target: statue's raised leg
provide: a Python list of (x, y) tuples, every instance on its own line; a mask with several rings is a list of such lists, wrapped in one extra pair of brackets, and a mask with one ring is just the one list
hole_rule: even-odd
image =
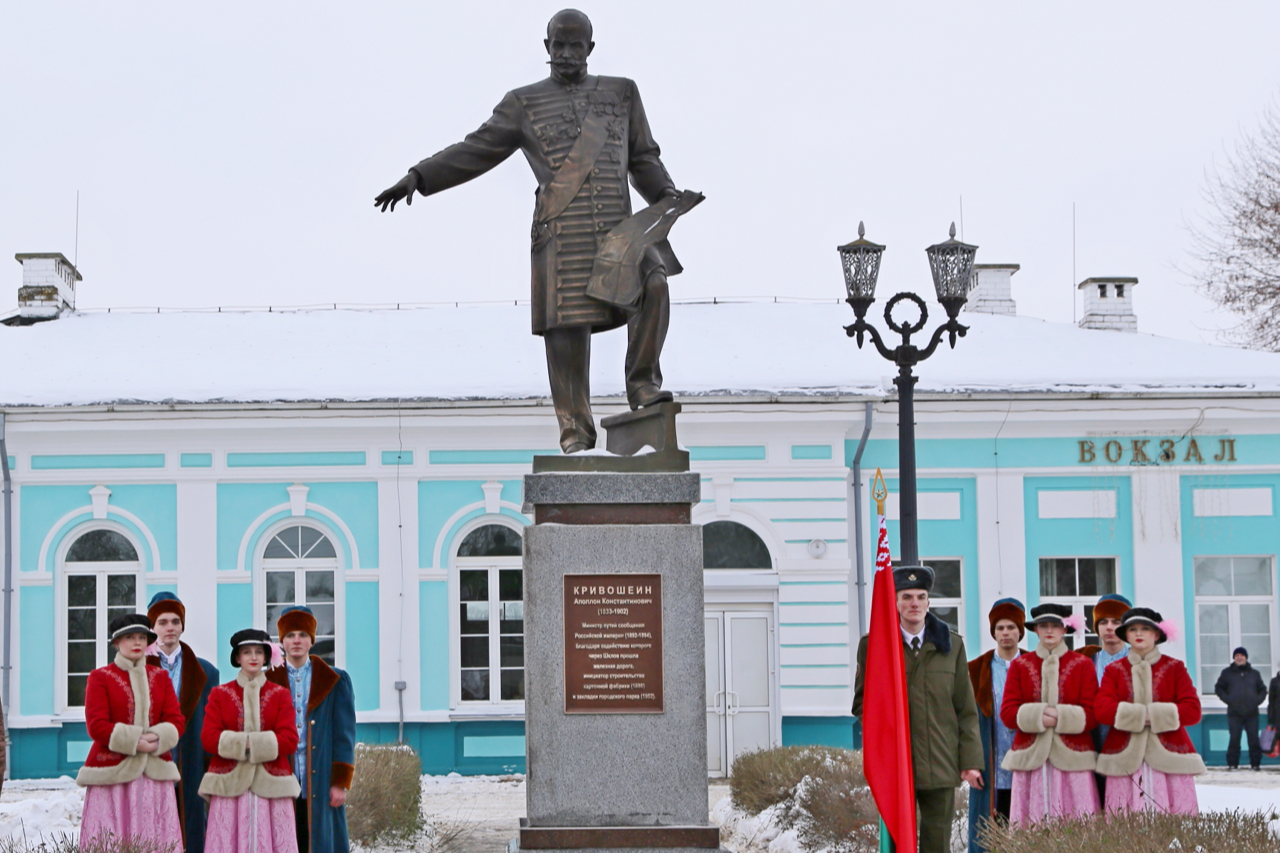
[(662, 378), (659, 358), (668, 330), (670, 315), (669, 292), (665, 269), (660, 265), (648, 272), (644, 282), (640, 310), (631, 316), (628, 322), (628, 348), (625, 362), (626, 388), (629, 405), (633, 410), (663, 402), (670, 402), (673, 398), (670, 392), (661, 390)]

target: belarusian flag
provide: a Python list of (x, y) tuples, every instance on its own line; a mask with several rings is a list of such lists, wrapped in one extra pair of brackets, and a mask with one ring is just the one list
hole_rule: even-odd
[(903, 646), (883, 502), (877, 499), (878, 526), (879, 530), (864, 680), (862, 728), (864, 773), (882, 820), (901, 853), (917, 853), (917, 830), (909, 714)]

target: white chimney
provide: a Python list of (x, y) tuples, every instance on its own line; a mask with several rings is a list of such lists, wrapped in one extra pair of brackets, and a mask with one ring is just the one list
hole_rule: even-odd
[(969, 297), (964, 307), (965, 311), (1012, 316), (1016, 316), (1016, 304), (1011, 295), (1011, 278), (1021, 267), (1017, 264), (974, 264), (973, 269)]
[(1133, 290), (1138, 282), (1138, 278), (1128, 277), (1087, 278), (1076, 286), (1083, 294), (1084, 314), (1079, 323), (1080, 328), (1129, 332), (1137, 332), (1136, 316), (1133, 310)]
[(19, 253), (14, 256), (23, 265), (23, 280), (18, 299), (20, 318), (28, 322), (53, 319), (66, 312), (74, 311), (76, 284), (82, 277), (71, 263), (60, 253)]

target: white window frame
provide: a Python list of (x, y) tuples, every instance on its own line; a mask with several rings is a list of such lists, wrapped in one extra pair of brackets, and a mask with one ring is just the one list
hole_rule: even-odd
[[(135, 579), (135, 612), (144, 612), (146, 595), (146, 578), (142, 563), (143, 544), (128, 528), (111, 520), (95, 519), (72, 528), (62, 539), (55, 554), (56, 580), (54, 587), (55, 636), (55, 713), (59, 718), (84, 720), (84, 706), (68, 706), (67, 691), (67, 665), (69, 576), (94, 575), (103, 579), (110, 575), (133, 575)], [(123, 536), (132, 546), (140, 558), (136, 561), (78, 562), (67, 564), (66, 557), (75, 541), (94, 530), (109, 530)], [(98, 604), (98, 623), (104, 630), (96, 651), (96, 668), (110, 663), (112, 659), (107, 653), (106, 632), (106, 583), (97, 584)]]
[[(334, 585), (335, 667), (345, 668), (345, 578), (342, 568), (346, 562), (341, 540), (334, 532), (304, 516), (292, 516), (281, 520), (265, 529), (256, 543), (252, 562), (253, 610), (253, 627), (266, 631), (274, 640), (278, 640), (276, 625), (266, 625), (266, 570), (279, 571), (292, 568), (297, 570), (296, 577), (303, 577), (300, 572), (330, 569), (334, 572)], [(289, 528), (298, 526), (309, 527), (324, 536), (334, 548), (336, 558), (302, 559), (273, 559), (268, 566), (264, 559), (265, 550), (276, 535)], [(295, 586), (295, 598), (298, 590), (306, 587)]]
[(1039, 603), (1065, 604), (1071, 606), (1074, 615), (1079, 615), (1086, 625), (1085, 633), (1078, 637), (1068, 635), (1069, 646), (1077, 650), (1086, 645), (1087, 638), (1092, 637), (1097, 638), (1096, 630), (1090, 634), (1087, 626), (1092, 609), (1103, 594), (1120, 594), (1120, 558), (1114, 555), (1044, 555), (1037, 558), (1036, 571), (1040, 573), (1040, 561), (1045, 560), (1069, 559), (1077, 561), (1077, 589), (1079, 583), (1078, 560), (1112, 560), (1114, 573), (1113, 586), (1116, 592), (1087, 596), (1048, 596), (1041, 593)]
[[(525, 711), (525, 700), (501, 700), (499, 607), (490, 607), (490, 700), (463, 700), (461, 696), (461, 676), (460, 571), (465, 570), (490, 570), (490, 590), (497, 590), (498, 571), (504, 569), (523, 569), (523, 557), (458, 557), (457, 552), (465, 538), (477, 529), (491, 525), (500, 525), (513, 531), (523, 540), (524, 527), (508, 516), (492, 514), (473, 519), (461, 528), (453, 540), (448, 581), (449, 613), (450, 709), (462, 716), (522, 716)], [(499, 680), (492, 678), (495, 672), (499, 673)]]
[[(1212, 683), (1201, 683), (1201, 671), (1207, 664), (1201, 647), (1200, 614), (1200, 605), (1228, 605), (1228, 647), (1232, 649), (1247, 645), (1243, 642), (1240, 628), (1239, 609), (1241, 604), (1266, 604), (1270, 609), (1268, 623), (1271, 630), (1271, 650), (1270, 673), (1263, 676), (1264, 683), (1268, 683), (1280, 667), (1280, 630), (1277, 626), (1277, 614), (1278, 610), (1275, 555), (1257, 554), (1199, 554), (1192, 557), (1192, 584), (1194, 603), (1196, 661), (1196, 672), (1192, 673), (1202, 695), (1216, 697), (1214, 690), (1217, 679), (1216, 675)], [(1260, 595), (1230, 595), (1222, 596), (1195, 594), (1195, 562), (1203, 559), (1254, 559), (1267, 561), (1270, 565), (1268, 576), (1272, 582), (1272, 593)], [(1220, 670), (1228, 665), (1228, 661), (1215, 669)]]

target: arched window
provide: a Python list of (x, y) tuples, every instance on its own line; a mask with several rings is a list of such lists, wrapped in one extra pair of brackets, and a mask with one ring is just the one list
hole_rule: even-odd
[(501, 524), (487, 524), (474, 529), (463, 540), (457, 552), (459, 620), (460, 699), (464, 702), (502, 702), (524, 700), (523, 575), (519, 559), (522, 554), (522, 538), (518, 531)]
[(278, 532), (267, 542), (262, 561), (265, 584), (265, 619), (268, 632), (274, 635), (276, 622), (282, 612), (289, 606), (304, 605), (312, 609), (317, 621), (316, 640), (312, 653), (334, 666), (336, 625), (335, 600), (336, 574), (338, 563), (335, 546), (320, 530), (304, 525), (292, 525)]
[(753, 531), (741, 523), (730, 521), (716, 521), (703, 525), (703, 547), (704, 569), (773, 569), (773, 562), (768, 549), (763, 540)]
[(110, 529), (93, 529), (78, 536), (67, 551), (63, 561), (63, 577), (67, 620), (65, 694), (67, 707), (83, 707), (88, 673), (108, 663), (113, 655), (107, 641), (107, 626), (116, 616), (139, 611), (139, 576), (140, 562), (134, 545), (121, 533)]
[(464, 538), (459, 548), (458, 557), (462, 558), (483, 557), (522, 557), (522, 539), (519, 533), (503, 525), (489, 524), (475, 529)]

